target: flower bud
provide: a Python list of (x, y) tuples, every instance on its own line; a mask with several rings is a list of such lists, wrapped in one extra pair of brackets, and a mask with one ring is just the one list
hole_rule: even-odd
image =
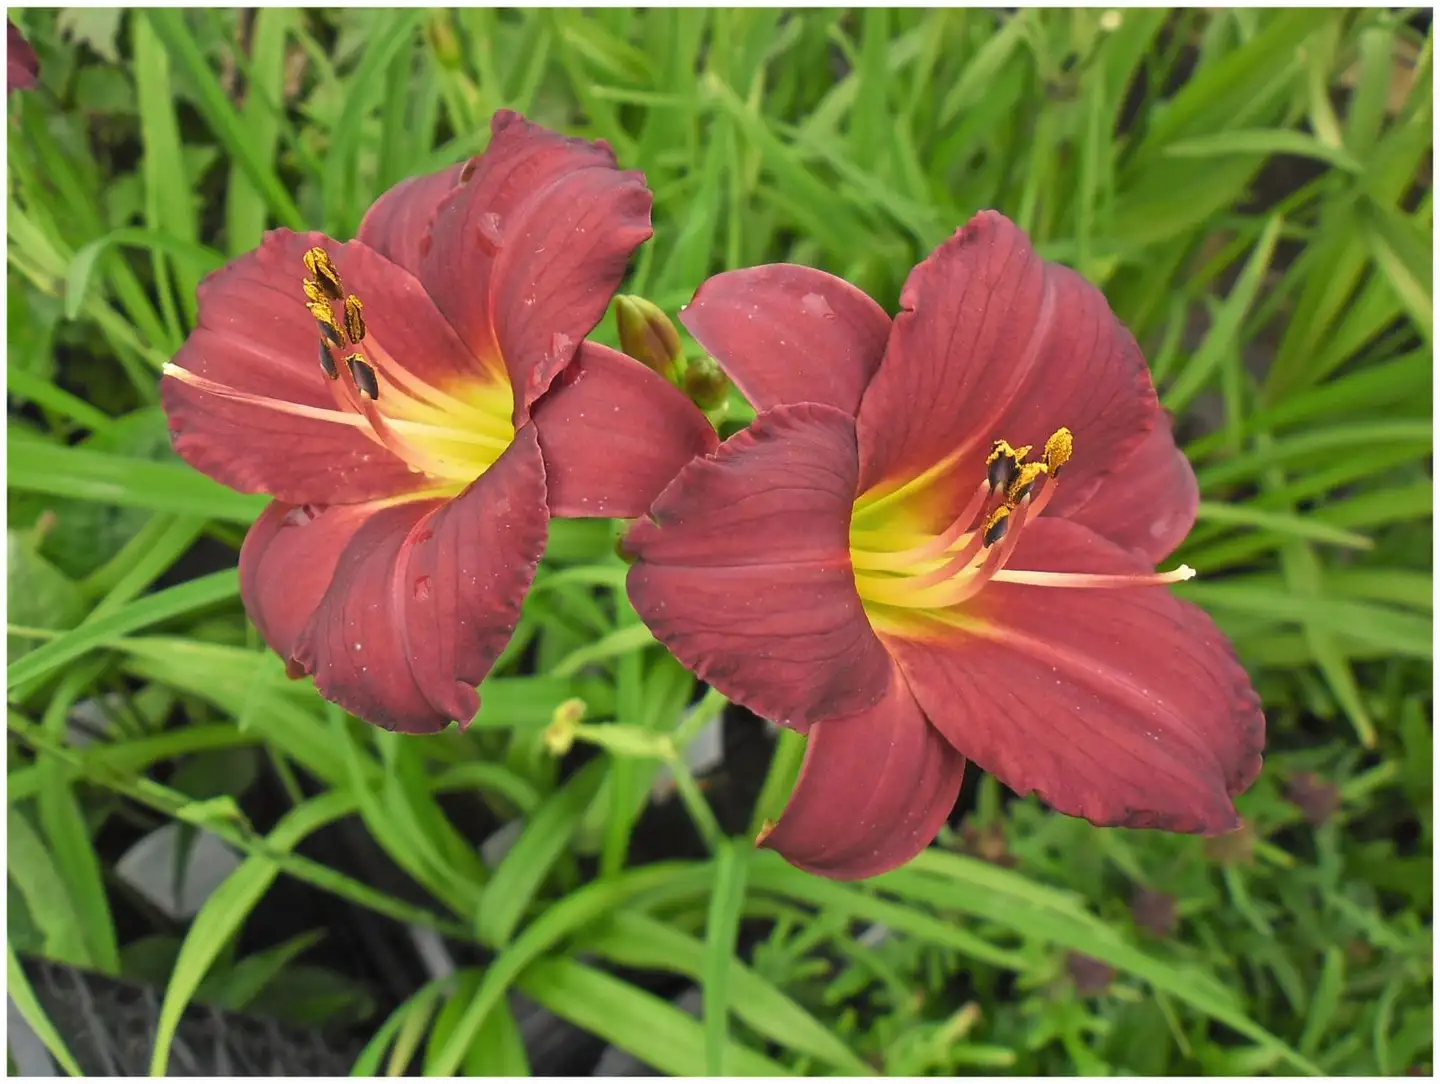
[(672, 322), (659, 307), (646, 299), (630, 295), (616, 296), (616, 320), (622, 350), (654, 371), (670, 379), (682, 355), (680, 337)]
[(444, 68), (452, 71), (460, 69), (462, 62), (462, 54), (459, 41), (451, 24), (449, 13), (441, 11), (435, 14), (428, 23), (426, 29), (430, 44), (437, 61)]
[(714, 360), (708, 357), (701, 357), (687, 362), (681, 385), (683, 391), (703, 412), (715, 410), (728, 401), (731, 387), (729, 379)]
[(568, 753), (577, 737), (587, 706), (584, 700), (577, 698), (570, 698), (558, 705), (552, 714), (552, 722), (543, 733), (543, 741), (553, 756), (560, 757)]

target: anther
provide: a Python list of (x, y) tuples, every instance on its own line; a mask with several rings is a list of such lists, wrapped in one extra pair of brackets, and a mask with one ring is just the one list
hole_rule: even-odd
[(1073, 451), (1073, 435), (1067, 427), (1061, 427), (1046, 440), (1043, 452), (1044, 463), (1051, 477), (1058, 477), (1058, 471), (1071, 458)]
[(1007, 488), (1005, 499), (1009, 505), (1016, 505), (1030, 496), (1034, 488), (1049, 471), (1045, 463), (1027, 463), (1022, 466)]
[(319, 345), (319, 357), (321, 368), (330, 380), (338, 380), (339, 372), (327, 344), (322, 340)]
[[(331, 320), (319, 319), (317, 321), (322, 340), (329, 345), (338, 349), (344, 345), (343, 340), (333, 322), (333, 317)], [(328, 304), (326, 308), (328, 312)]]
[(331, 305), (328, 301), (308, 301), (306, 306), (322, 328), (322, 332), (329, 340), (338, 345), (342, 342), (339, 329), (334, 316)]
[(1005, 505), (1001, 505), (992, 512), (985, 522), (982, 537), (983, 545), (987, 547), (994, 545), (1005, 537), (1010, 524), (1011, 508)]
[(358, 297), (352, 295), (345, 297), (344, 308), (344, 319), (346, 332), (351, 342), (357, 345), (363, 341), (366, 335), (366, 327), (362, 312), (363, 305)]
[(378, 400), (379, 394), (379, 387), (376, 372), (359, 353), (352, 353), (345, 358), (349, 370), (361, 395), (370, 400)]
[(329, 299), (328, 295), (318, 282), (312, 279), (307, 278), (301, 281), (307, 299), (311, 303), (327, 303)]
[(992, 449), (986, 460), (987, 470), (987, 481), (991, 491), (1008, 488), (1019, 472), (1021, 464), (1031, 449), (1031, 445), (1016, 449), (1003, 440), (993, 441)]
[(338, 271), (328, 254), (323, 248), (313, 247), (305, 253), (303, 259), (305, 267), (316, 279), (319, 285), (331, 299), (339, 301), (344, 297), (344, 291)]

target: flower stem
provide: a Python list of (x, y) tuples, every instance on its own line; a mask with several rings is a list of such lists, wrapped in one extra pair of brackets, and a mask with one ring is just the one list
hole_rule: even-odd
[(691, 819), (712, 855), (718, 850), (725, 838), (725, 834), (706, 799), (700, 789), (688, 765), (680, 755), (668, 761), (676, 784), (677, 791)]
[(805, 737), (791, 730), (780, 728), (769, 770), (756, 803), (748, 833), (752, 839), (758, 835), (767, 820), (774, 821), (779, 819), (798, 775), (806, 746)]

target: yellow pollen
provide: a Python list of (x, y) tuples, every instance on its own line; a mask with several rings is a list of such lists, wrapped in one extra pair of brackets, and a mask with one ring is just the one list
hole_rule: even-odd
[(327, 301), (308, 301), (306, 306), (318, 322), (333, 331), (338, 342), (339, 336), (339, 329), (333, 314), (331, 304)]
[(320, 285), (313, 279), (306, 278), (302, 281), (303, 289), (310, 304), (324, 304), (328, 306), (329, 297)]
[(1049, 469), (1046, 464), (1037, 462), (1022, 464), (1017, 476), (1007, 489), (1005, 499), (1007, 504), (1013, 507), (1030, 495), (1032, 488), (1043, 475), (1047, 474)]
[(366, 326), (362, 313), (363, 305), (360, 299), (352, 294), (345, 298), (344, 315), (346, 333), (352, 343), (358, 345), (364, 340), (366, 333)]
[(1017, 449), (1004, 440), (995, 440), (992, 449), (985, 461), (987, 466), (991, 465), (1003, 456), (1008, 458), (1018, 463), (1023, 462), (1033, 447), (1029, 445), (1023, 446)]
[(345, 295), (339, 273), (329, 255), (323, 248), (315, 247), (306, 251), (303, 257), (304, 264), (308, 272), (313, 275), (329, 297), (338, 301)]
[(1067, 427), (1061, 427), (1047, 439), (1043, 451), (1044, 461), (1049, 473), (1054, 476), (1063, 465), (1071, 458), (1073, 451), (1073, 435)]
[(989, 547), (1003, 538), (1009, 527), (1009, 519), (1012, 513), (1012, 506), (1002, 504), (993, 511), (987, 518), (983, 526), (982, 535), (983, 546)]

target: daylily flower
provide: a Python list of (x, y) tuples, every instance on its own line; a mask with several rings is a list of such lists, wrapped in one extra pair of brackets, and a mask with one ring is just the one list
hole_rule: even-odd
[(285, 659), (292, 676), (310, 673), (321, 693), (364, 719), (401, 732), (430, 732), (472, 717), (479, 706), (476, 688), (510, 638), (546, 541), (549, 516), (637, 516), (684, 462), (715, 447), (714, 431), (679, 391), (633, 359), (583, 339), (603, 315), (634, 248), (650, 236), (650, 194), (640, 173), (619, 171), (608, 146), (560, 136), (504, 111), (496, 115), (488, 151), (462, 165), (400, 183), (370, 208), (355, 240), (342, 244), (318, 233), (271, 232), (258, 249), (219, 270), (200, 287), (198, 325), (166, 370), (162, 391), (176, 449), (191, 465), (233, 488), (276, 497), (249, 532), (239, 560), (243, 600), (262, 637)]
[(38, 81), (39, 62), (35, 51), (12, 21), (7, 19), (7, 93), (19, 89), (30, 89), (37, 85)]
[(683, 469), (629, 536), (629, 594), (640, 615), (680, 661), (742, 705), (810, 736), (800, 779), (783, 818), (762, 840), (804, 870), (853, 879), (895, 868), (927, 846), (952, 810), (967, 757), (1022, 794), (1035, 792), (1058, 810), (1098, 823), (1217, 834), (1238, 824), (1231, 798), (1252, 783), (1260, 764), (1264, 720), (1249, 680), (1209, 617), (1164, 588), (1190, 571), (1154, 572), (1192, 526), (1199, 497), (1194, 477), (1164, 422), (1143, 357), (1098, 290), (1073, 271), (1041, 261), (1020, 229), (995, 212), (983, 212), (911, 272), (894, 322), (863, 291), (818, 270), (780, 264), (720, 274), (703, 285), (680, 318), (760, 412), (751, 426)]

